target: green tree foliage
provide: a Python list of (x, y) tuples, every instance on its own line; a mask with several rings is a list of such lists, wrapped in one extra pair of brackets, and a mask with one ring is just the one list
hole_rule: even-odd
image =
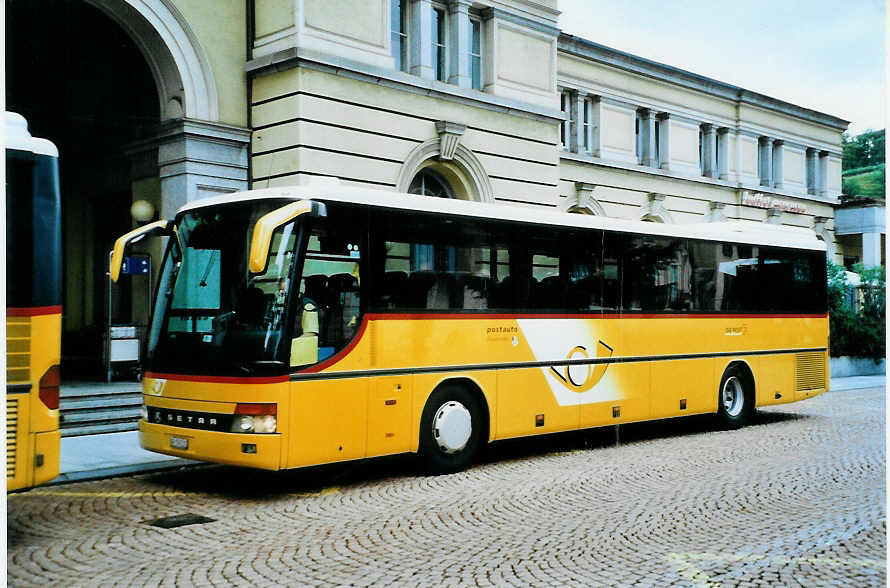
[(843, 154), (842, 168), (843, 172), (842, 191), (845, 196), (850, 197), (854, 200), (858, 198), (866, 198), (883, 199), (885, 192), (885, 130), (878, 131), (867, 131), (854, 137), (849, 137), (846, 133), (842, 136)]
[(843, 155), (842, 169), (846, 171), (880, 164), (885, 162), (885, 129), (877, 131), (867, 131), (854, 137), (849, 137), (845, 132), (842, 137)]
[[(828, 263), (828, 297), (830, 320), (831, 354), (834, 357), (843, 356), (866, 357), (873, 359), (877, 362), (886, 356), (885, 342), (886, 332), (886, 277), (885, 268), (879, 267), (866, 268), (861, 264), (855, 264), (854, 269), (860, 276), (862, 283), (861, 288), (856, 288), (846, 283), (845, 267), (839, 265)], [(851, 304), (860, 295), (861, 307), (857, 312)]]

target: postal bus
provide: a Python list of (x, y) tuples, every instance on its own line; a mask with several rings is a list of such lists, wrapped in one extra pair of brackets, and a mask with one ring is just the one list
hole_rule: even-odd
[(26, 120), (16, 113), (5, 112), (6, 182), (6, 395), (7, 491), (20, 490), (54, 479), (58, 474), (60, 449), (59, 402), (61, 335), (61, 220), (57, 149), (49, 140), (31, 137)]
[(674, 226), (344, 187), (333, 184), (251, 191), (188, 203), (169, 221), (160, 221), (121, 237), (116, 244), (110, 272), (116, 279), (126, 243), (153, 232), (169, 236), (149, 333), (140, 438), (145, 449), (181, 457), (274, 470), (408, 452), (418, 452), (432, 471), (447, 472), (465, 468), (484, 444), (501, 439), (712, 412), (729, 428), (745, 425), (755, 407), (801, 400), (827, 391), (828, 327), (824, 246), (811, 231), (784, 227), (723, 223)]

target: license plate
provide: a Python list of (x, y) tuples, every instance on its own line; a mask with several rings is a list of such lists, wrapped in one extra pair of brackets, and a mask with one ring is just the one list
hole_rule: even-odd
[(178, 449), (188, 449), (188, 438), (172, 437), (170, 439), (170, 444), (171, 448)]

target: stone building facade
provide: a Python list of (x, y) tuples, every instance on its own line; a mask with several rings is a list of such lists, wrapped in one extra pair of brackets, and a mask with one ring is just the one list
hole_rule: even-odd
[[(815, 230), (826, 242), (835, 262), (844, 260), (844, 240), (835, 237), (835, 212), (841, 188), (841, 136), (847, 121), (561, 33), (557, 0), (85, 0), (39, 0), (8, 5), (7, 108), (25, 114), (35, 134), (55, 140), (61, 150), (66, 259), (65, 332), (73, 338), (104, 322), (102, 264), (112, 236), (131, 229), (130, 203), (147, 200), (166, 218), (185, 202), (208, 195), (301, 182), (310, 177), (333, 176), (346, 183), (432, 195), (670, 223), (701, 223), (726, 219), (794, 225)], [(144, 322), (144, 294), (134, 287), (117, 301), (134, 322)], [(72, 99), (61, 106), (41, 84), (64, 85)]]

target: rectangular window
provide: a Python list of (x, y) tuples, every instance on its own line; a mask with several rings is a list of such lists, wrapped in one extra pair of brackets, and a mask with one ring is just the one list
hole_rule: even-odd
[(583, 149), (585, 153), (591, 153), (592, 137), (592, 123), (593, 115), (592, 111), (593, 107), (592, 100), (586, 98), (583, 103)]
[(638, 164), (642, 164), (643, 158), (643, 139), (641, 114), (638, 111), (635, 116), (635, 147), (637, 160)]
[(816, 313), (825, 311), (825, 281), (817, 279), (824, 272), (825, 256), (820, 252), (805, 252), (763, 247), (702, 242), (692, 242), (690, 248), (694, 271), (694, 310), (702, 312), (811, 312)]
[(394, 58), (395, 68), (402, 71), (408, 71), (408, 46), (407, 23), (407, 8), (408, 0), (391, 0), (391, 51)]
[(631, 238), (624, 262), (626, 276), (624, 281), (623, 306), (625, 310), (649, 312), (684, 312), (692, 310), (693, 297), (692, 284), (693, 269), (691, 257), (688, 252), (685, 240), (646, 236), (640, 236)]
[(704, 132), (702, 128), (699, 128), (698, 139), (698, 149), (700, 168), (700, 173), (704, 176), (705, 168), (704, 138)]
[(561, 126), (560, 137), (561, 146), (563, 150), (570, 150), (572, 129), (574, 123), (572, 115), (571, 92), (568, 90), (563, 90), (561, 94), (561, 111), (566, 117)]
[(446, 41), (446, 24), (445, 13), (443, 9), (434, 8), (432, 12), (432, 24), (431, 28), (432, 42), (432, 65), (437, 80), (443, 82), (447, 81), (447, 64)]
[(509, 247), (479, 224), (450, 221), (444, 223), (434, 218), (386, 214), (376, 225), (380, 231), (374, 239), (377, 264), (372, 270), (372, 307), (379, 311), (418, 310), (486, 310), (494, 308), (512, 308), (514, 300)]
[(661, 130), (662, 120), (656, 118), (654, 127), (655, 137), (654, 144), (655, 142), (655, 167), (660, 168), (662, 163), (661, 158)]
[(469, 21), (469, 44), (469, 60), (471, 83), (472, 88), (478, 90), (482, 90), (482, 65), (481, 42), (481, 21), (471, 18)]

